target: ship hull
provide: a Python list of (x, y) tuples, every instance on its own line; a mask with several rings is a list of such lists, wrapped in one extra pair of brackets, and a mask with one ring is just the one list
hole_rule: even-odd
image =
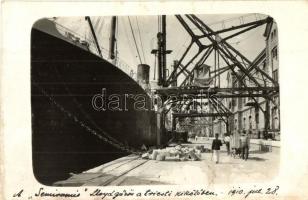
[[(50, 185), (54, 182), (67, 178), (70, 173), (77, 173), (125, 155), (131, 153), (126, 149), (139, 148), (142, 144), (151, 145), (156, 145), (156, 119), (155, 114), (151, 109), (151, 99), (141, 87), (131, 78), (115, 66), (90, 52), (71, 43), (62, 38), (56, 37), (33, 27), (31, 35), (31, 93), (32, 127), (33, 168), (36, 179), (43, 184)], [(50, 30), (56, 32), (54, 25), (46, 19), (36, 23), (47, 23)], [(117, 97), (109, 99), (112, 94)]]

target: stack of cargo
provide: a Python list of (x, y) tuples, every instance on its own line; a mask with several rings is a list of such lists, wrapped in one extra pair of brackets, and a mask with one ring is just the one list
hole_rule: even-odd
[(155, 149), (153, 150), (143, 154), (142, 157), (144, 159), (148, 159), (160, 161), (166, 161), (164, 160), (175, 161), (197, 161), (201, 160), (201, 156), (202, 148), (198, 147), (193, 148), (189, 147), (185, 147), (180, 145), (178, 145), (174, 147), (167, 147), (163, 149)]

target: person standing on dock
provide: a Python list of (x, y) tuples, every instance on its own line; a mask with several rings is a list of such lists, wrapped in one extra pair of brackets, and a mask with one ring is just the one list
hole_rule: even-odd
[(243, 131), (242, 136), (240, 138), (241, 154), (242, 159), (246, 161), (247, 161), (249, 152), (250, 140), (245, 131)]
[(219, 154), (220, 148), (222, 145), (222, 143), (220, 139), (218, 139), (219, 134), (217, 132), (215, 135), (215, 138), (212, 143), (212, 150), (213, 152), (214, 160), (216, 163), (217, 165), (219, 162)]
[(230, 137), (227, 133), (226, 135), (225, 133), (224, 142), (226, 145), (227, 151), (227, 155), (230, 155)]

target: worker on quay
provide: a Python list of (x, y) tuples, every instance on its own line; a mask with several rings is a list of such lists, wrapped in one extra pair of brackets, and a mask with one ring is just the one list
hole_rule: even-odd
[(227, 155), (230, 155), (230, 141), (231, 139), (229, 135), (227, 134), (225, 134), (224, 141), (225, 145), (226, 143)]
[(245, 129), (242, 133), (241, 137), (240, 138), (241, 155), (241, 158), (246, 161), (247, 161), (249, 153), (250, 139), (246, 133)]
[(220, 139), (218, 139), (219, 134), (217, 132), (215, 135), (215, 138), (212, 143), (212, 158), (214, 155), (214, 160), (216, 163), (217, 165), (219, 162), (219, 154), (220, 148), (222, 145), (222, 143)]
[(231, 157), (232, 155), (235, 159), (238, 155), (238, 157), (241, 157), (241, 153), (240, 140), (240, 135), (241, 135), (239, 131), (234, 131), (230, 138), (231, 153)]

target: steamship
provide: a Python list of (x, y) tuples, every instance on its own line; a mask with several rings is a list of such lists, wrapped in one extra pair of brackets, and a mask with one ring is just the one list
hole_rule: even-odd
[(126, 103), (127, 110), (112, 110), (108, 109), (98, 110), (93, 108), (93, 95), (102, 94), (103, 89), (108, 94), (116, 94), (122, 97), (126, 94), (146, 96), (146, 101), (150, 103), (150, 98), (144, 89), (128, 74), (107, 60), (91, 51), (88, 43), (72, 37), (73, 33), (60, 31), (58, 26), (54, 20), (45, 18), (39, 20), (33, 25), (31, 33), (31, 94), (32, 130), (33, 174), (39, 182), (46, 185), (51, 185), (56, 181), (68, 178), (71, 173), (78, 173), (91, 168), (131, 153), (131, 149), (138, 149), (142, 144), (153, 145), (156, 141), (155, 113), (151, 109), (141, 110), (134, 109), (134, 101), (128, 99)]

